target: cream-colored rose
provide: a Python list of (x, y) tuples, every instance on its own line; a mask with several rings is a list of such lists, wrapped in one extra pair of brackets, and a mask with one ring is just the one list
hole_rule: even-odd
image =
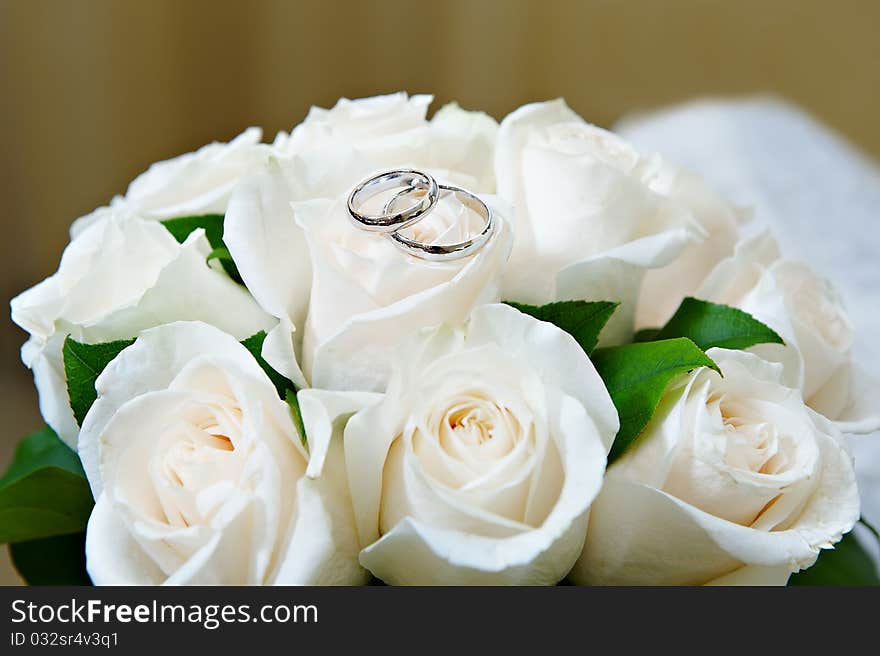
[(312, 429), (306, 447), (294, 426), (291, 411), (251, 354), (235, 338), (203, 323), (173, 323), (146, 331), (107, 366), (97, 381), (98, 398), (84, 420), (79, 450), (96, 502), (87, 530), (86, 548), (87, 568), (94, 584), (228, 584), (361, 584), (367, 576), (357, 562), (357, 539), (345, 477), (341, 440), (334, 439), (321, 413), (313, 418), (307, 407), (305, 421)]
[[(512, 235), (506, 220), (506, 211), (493, 198), (484, 198), (497, 219), (497, 232), (483, 248), (467, 258), (442, 262), (427, 262), (401, 251), (385, 236), (360, 230), (353, 226), (346, 209), (347, 195), (333, 200), (321, 200), (298, 203), (293, 207), (296, 220), (305, 233), (313, 269), (312, 286), (303, 342), (303, 367), (313, 387), (344, 390), (383, 391), (387, 383), (394, 353), (404, 339), (421, 328), (464, 321), (472, 309), (480, 304), (498, 301), (501, 276), (510, 250)], [(459, 241), (475, 233), (472, 213), (450, 196), (426, 218), (406, 231), (423, 243), (449, 243)]]
[[(159, 220), (176, 217), (224, 213), (232, 191), (238, 182), (260, 168), (266, 161), (272, 151), (268, 145), (260, 143), (262, 130), (252, 126), (228, 143), (211, 143), (193, 152), (155, 163), (131, 182), (125, 195), (113, 199), (111, 208), (123, 208), (144, 218)], [(102, 208), (96, 212), (76, 220), (71, 227), (71, 236), (75, 237), (99, 218), (110, 208)]]
[(840, 298), (830, 283), (817, 275), (805, 264), (781, 258), (777, 244), (769, 232), (762, 232), (739, 243), (734, 255), (720, 262), (697, 292), (699, 298), (739, 307), (775, 329), (785, 340), (787, 347), (756, 347), (764, 357), (785, 362), (790, 384), (800, 387), (809, 406), (835, 422), (843, 432), (867, 433), (880, 429), (879, 386), (852, 360), (853, 330)]
[(292, 157), (297, 173), (296, 200), (321, 197), (334, 197), (348, 191), (363, 178), (378, 170), (407, 166), (435, 172), (440, 176), (476, 192), (494, 193), (493, 153), (497, 122), (482, 112), (465, 111), (453, 103), (442, 107), (430, 121), (425, 116), (433, 97), (429, 95), (408, 96), (403, 92), (355, 100), (340, 99), (332, 109), (312, 108), (305, 120), (289, 134), (280, 133), (272, 146), (279, 155)]
[(224, 223), (224, 240), (244, 282), (262, 308), (280, 321), (268, 334), (263, 345), (263, 357), (277, 370), (301, 388), (309, 386), (300, 366), (303, 327), (305, 323), (312, 280), (312, 264), (304, 233), (294, 220), (291, 202), (295, 197), (296, 178), (289, 162), (273, 156), (263, 167), (238, 185), (230, 200)]
[(783, 386), (783, 367), (751, 353), (712, 348), (707, 352), (723, 371), (723, 378), (710, 369), (700, 368), (669, 386), (653, 419), (628, 452), (608, 469), (602, 491), (594, 503), (585, 548), (570, 576), (579, 584), (679, 585), (684, 584), (785, 584), (790, 573), (812, 565), (820, 549), (829, 547), (852, 528), (859, 515), (859, 499), (852, 462), (834, 425), (804, 405), (799, 390)]
[[(311, 364), (314, 348), (342, 328), (341, 324), (359, 308), (375, 309), (424, 290), (454, 277), (465, 263), (444, 266), (412, 261), (378, 237), (359, 234), (344, 215), (318, 202), (315, 206), (299, 205), (299, 219), (290, 204), (319, 199), (344, 199), (358, 182), (381, 169), (413, 167), (431, 172), (439, 179), (479, 192), (494, 191), (493, 148), (497, 123), (483, 113), (465, 111), (454, 105), (443, 106), (429, 122), (425, 117), (431, 96), (408, 96), (402, 93), (357, 100), (342, 99), (330, 110), (315, 108), (290, 135), (282, 133), (276, 139), (273, 158), (237, 186), (226, 213), (224, 238), (244, 280), (262, 307), (280, 321), (264, 342), (264, 357), (279, 371), (301, 386), (307, 383), (300, 364), (305, 359)], [(439, 305), (425, 314), (426, 320), (462, 319), (472, 303), (472, 290), (451, 299), (441, 291)], [(333, 288), (340, 284), (352, 286), (340, 296), (313, 296), (319, 330), (310, 339), (312, 346), (303, 353), (304, 328), (312, 290)], [(479, 284), (488, 284), (482, 255), (478, 266), (468, 266), (468, 278)], [(307, 245), (307, 234), (320, 227), (322, 243)], [(312, 281), (312, 256), (319, 257), (320, 280)], [(377, 341), (383, 342), (407, 327), (401, 324)], [(343, 385), (318, 376), (314, 384)], [(315, 211), (328, 226), (313, 226)], [(354, 278), (351, 283), (330, 281), (330, 277)], [(448, 303), (463, 304), (449, 315)], [(309, 224), (305, 231), (298, 225), (300, 217)], [(501, 266), (494, 255), (491, 270)], [(377, 388), (376, 382), (368, 382), (366, 389)], [(426, 297), (420, 307), (434, 302)], [(352, 355), (347, 346), (343, 355)]]
[(646, 271), (635, 316), (637, 326), (661, 326), (670, 318), (685, 297), (693, 296), (719, 261), (732, 255), (745, 225), (752, 217), (749, 211), (733, 206), (720, 197), (698, 176), (684, 169), (679, 168), (655, 156), (656, 170), (645, 180), (651, 190), (664, 196), (688, 210), (697, 222), (702, 235), (701, 240), (689, 243), (678, 257), (668, 265)]
[[(606, 454), (618, 426), (616, 411), (592, 363), (569, 334), (505, 305), (485, 305), (474, 310), (465, 328), (444, 327), (423, 331), (396, 352), (394, 375), (385, 395), (359, 396), (365, 407), (351, 417), (345, 428), (345, 452), (350, 487), (362, 546), (360, 562), (382, 580), (394, 584), (553, 584), (563, 578), (580, 552), (586, 530), (590, 504), (601, 486)], [(351, 400), (351, 392), (324, 392), (328, 399)]]
[(616, 300), (622, 304), (603, 332), (603, 341), (624, 341), (631, 336), (640, 289), (644, 282), (660, 312), (670, 311), (700, 282), (716, 260), (732, 251), (738, 216), (703, 187), (699, 181), (654, 156), (643, 156), (617, 136), (587, 123), (560, 100), (523, 106), (504, 119), (498, 133), (495, 163), (499, 195), (514, 206), (517, 237), (505, 281), (505, 299), (537, 303), (563, 299)]
[(67, 335), (81, 342), (96, 343), (130, 338), (143, 329), (178, 320), (200, 320), (217, 326), (240, 339), (273, 327), (276, 322), (260, 308), (249, 294), (220, 270), (210, 267), (205, 261), (211, 250), (202, 230), (194, 231), (182, 245), (158, 222), (143, 219), (120, 208), (99, 211), (99, 219), (83, 230), (66, 248), (57, 273), (11, 300), (12, 319), (31, 335), (22, 349), (22, 360), (33, 371), (43, 417), (68, 445), (75, 447), (79, 430), (69, 405), (62, 355), (63, 342)]

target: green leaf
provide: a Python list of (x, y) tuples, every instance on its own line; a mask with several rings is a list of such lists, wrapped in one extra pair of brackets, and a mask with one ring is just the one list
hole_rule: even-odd
[[(133, 343), (135, 339), (93, 344), (84, 344), (67, 337), (63, 347), (63, 355), (70, 405), (80, 426), (85, 416), (97, 397), (95, 381), (107, 365), (125, 348)], [(276, 371), (262, 358), (261, 351), (266, 335), (265, 331), (261, 331), (240, 342), (249, 350), (275, 386), (280, 398), (285, 399), (288, 390), (295, 390), (294, 383)]]
[(773, 330), (747, 313), (739, 309), (689, 297), (684, 299), (674, 315), (652, 339), (659, 340), (680, 337), (687, 337), (704, 350), (714, 347), (733, 349), (744, 349), (757, 344), (768, 343), (784, 344), (782, 338)]
[(278, 394), (281, 399), (286, 399), (289, 391), (295, 391), (295, 385), (290, 380), (273, 369), (263, 358), (261, 354), (263, 343), (266, 337), (265, 331), (260, 331), (241, 342), (251, 353), (268, 376), (276, 388)]
[(814, 566), (790, 576), (788, 586), (880, 586), (880, 578), (872, 558), (865, 550), (851, 531), (844, 536), (832, 549), (822, 550)]
[(46, 427), (25, 438), (18, 447), (11, 465), (0, 481), (0, 543), (25, 541), (83, 531), (94, 504), (88, 483), (85, 478), (77, 455), (64, 444), (50, 428)]
[(231, 255), (227, 248), (224, 245), (223, 247), (215, 248), (210, 252), (205, 261), (210, 261), (214, 259), (218, 259), (222, 262), (228, 261), (229, 262), (233, 262)]
[(539, 306), (510, 302), (506, 303), (522, 312), (543, 321), (552, 323), (572, 335), (587, 354), (591, 354), (597, 343), (599, 334), (618, 306), (618, 303), (606, 301), (561, 301)]
[(296, 394), (296, 388), (292, 381), (275, 371), (263, 358), (261, 354), (262, 348), (266, 335), (265, 331), (261, 331), (241, 342), (251, 353), (272, 381), (280, 397), (287, 402), (290, 408), (293, 421), (298, 431), (303, 445), (307, 446), (306, 434), (300, 408)]
[(62, 469), (79, 476), (85, 476), (78, 455), (63, 443), (49, 426), (45, 426), (23, 439), (18, 445), (12, 462), (0, 481), (0, 489), (17, 481), (29, 475), (39, 468), (52, 466)]
[(162, 223), (179, 243), (183, 243), (193, 231), (200, 228), (204, 228), (206, 238), (213, 250), (208, 256), (206, 260), (218, 259), (226, 272), (234, 281), (243, 284), (242, 279), (232, 258), (223, 240), (224, 228), (224, 214), (207, 214), (202, 215), (179, 217), (163, 220)]
[(290, 389), (286, 391), (285, 399), (290, 407), (293, 420), (296, 427), (299, 433), (301, 441), (305, 447), (307, 444), (306, 433), (299, 403), (295, 390)]
[(206, 258), (206, 262), (216, 259), (220, 262), (229, 277), (239, 284), (244, 284), (236, 265), (230, 253), (227, 248), (224, 246), (212, 250)]
[(97, 344), (86, 344), (78, 342), (68, 336), (65, 340), (62, 351), (70, 405), (77, 422), (81, 426), (84, 418), (97, 397), (95, 381), (104, 369), (123, 349), (132, 344), (134, 340), (121, 340)]
[(220, 214), (205, 214), (207, 215), (188, 216), (166, 219), (161, 222), (165, 227), (175, 238), (179, 243), (183, 243), (194, 230), (202, 227), (205, 231), (207, 240), (213, 249), (224, 247), (223, 238), (223, 229), (224, 215)]
[(718, 366), (688, 338), (676, 338), (667, 340), (596, 349), (591, 358), (607, 388), (620, 417), (620, 428), (608, 457), (609, 465), (623, 454), (626, 449), (632, 444), (653, 416), (664, 390), (675, 376), (700, 367), (709, 367), (720, 373)]
[(633, 337), (633, 342), (643, 342), (654, 341), (660, 331), (660, 328), (643, 328), (635, 333)]
[(23, 579), (30, 585), (66, 585), (89, 586), (91, 582), (86, 571), (85, 552), (85, 533), (70, 534), (10, 544), (9, 548), (13, 563)]

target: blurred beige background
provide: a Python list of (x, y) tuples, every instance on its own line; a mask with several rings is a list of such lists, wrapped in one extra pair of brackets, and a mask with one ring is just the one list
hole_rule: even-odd
[[(249, 125), (262, 125), (268, 138), (300, 121), (311, 104), (331, 106), (339, 96), (357, 97), (398, 90), (435, 93), (437, 106), (452, 99), (469, 109), (483, 109), (498, 118), (527, 101), (562, 96), (587, 119), (607, 127), (624, 114), (704, 95), (778, 94), (805, 107), (868, 152), (880, 156), (880, 3), (875, 0), (627, 0), (387, 0), (382, 2), (314, 0), (197, 1), (193, 0), (0, 0), (0, 174), (2, 239), (0, 291), (4, 308), (15, 294), (55, 271), (72, 220), (124, 191), (129, 181), (152, 162), (185, 152), (213, 140), (227, 140)], [(0, 322), (0, 411), (5, 427), (0, 438), (0, 467), (6, 467), (18, 438), (41, 424), (29, 372), (20, 363), (17, 351), (25, 336), (9, 321)], [(0, 548), (0, 584), (17, 581)]]

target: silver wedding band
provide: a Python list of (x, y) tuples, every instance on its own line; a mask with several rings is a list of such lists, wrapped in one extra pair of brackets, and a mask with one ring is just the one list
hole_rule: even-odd
[[(429, 174), (411, 169), (399, 169), (374, 175), (356, 186), (348, 197), (348, 212), (355, 225), (364, 230), (385, 233), (398, 248), (415, 257), (431, 261), (447, 261), (467, 257), (481, 248), (490, 240), (496, 229), (496, 221), (489, 207), (473, 193), (455, 186), (440, 184)], [(443, 245), (427, 244), (404, 236), (399, 231), (418, 222), (435, 208), (440, 198), (451, 194), (465, 207), (479, 215), (484, 221), (484, 226), (478, 234), (461, 242)], [(358, 209), (368, 200), (378, 194), (396, 188), (401, 189), (387, 201), (379, 214), (365, 214)], [(399, 201), (420, 191), (424, 193), (407, 207), (399, 211), (395, 208)]]
[[(494, 231), (494, 218), (487, 205), (475, 195), (468, 191), (455, 186), (439, 184), (441, 197), (453, 193), (461, 204), (481, 216), (485, 223), (484, 227), (476, 236), (460, 242), (446, 245), (436, 245), (426, 244), (406, 237), (398, 231), (392, 232), (389, 236), (399, 248), (416, 257), (433, 261), (439, 261), (452, 260), (467, 257), (484, 246)], [(390, 203), (400, 196), (406, 194), (402, 192), (391, 199)]]
[[(410, 169), (400, 169), (375, 175), (357, 185), (350, 194), (348, 200), (349, 215), (359, 228), (369, 231), (387, 233), (402, 229), (418, 221), (434, 208), (439, 199), (439, 188), (435, 178), (425, 173)], [(423, 197), (402, 211), (389, 213), (385, 208), (381, 214), (366, 214), (357, 209), (377, 194), (402, 186), (412, 191), (422, 190), (426, 192)]]

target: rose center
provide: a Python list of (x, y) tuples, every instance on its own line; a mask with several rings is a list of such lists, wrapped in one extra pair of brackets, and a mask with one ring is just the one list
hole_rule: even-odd
[(164, 521), (173, 526), (188, 526), (199, 525), (209, 521), (217, 508), (215, 504), (201, 503), (202, 493), (226, 481), (238, 485), (242, 464), (242, 458), (246, 457), (239, 444), (239, 418), (236, 409), (228, 412), (212, 412), (200, 419), (181, 422), (162, 438), (149, 469), (152, 482)]
[(725, 460), (729, 466), (761, 474), (776, 475), (786, 471), (791, 465), (788, 455), (790, 438), (780, 432), (774, 424), (762, 421), (758, 422), (751, 421), (747, 414), (748, 410), (735, 402), (720, 398), (718, 402), (722, 421), (727, 438), (726, 443)]
[(481, 471), (509, 455), (523, 438), (523, 427), (514, 412), (496, 400), (487, 398), (479, 390), (472, 393), (461, 395), (450, 402), (436, 417), (435, 429), (428, 426), (426, 436), (433, 433), (437, 445), (445, 455), (475, 471)]
[(818, 332), (823, 341), (840, 351), (845, 351), (852, 344), (852, 330), (844, 314), (835, 291), (828, 281), (818, 277), (803, 266), (792, 264), (781, 268), (777, 274), (778, 281), (789, 297), (791, 308), (796, 317)]
[(491, 425), (484, 420), (473, 408), (469, 410), (460, 410), (451, 414), (447, 420), (449, 426), (461, 440), (473, 445), (479, 445), (493, 438), (493, 429)]

